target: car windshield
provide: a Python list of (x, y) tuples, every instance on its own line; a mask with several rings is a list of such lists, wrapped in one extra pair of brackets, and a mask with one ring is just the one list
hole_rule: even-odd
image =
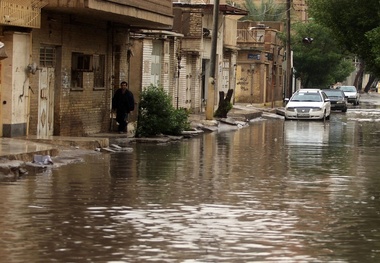
[(321, 96), (317, 93), (298, 93), (297, 95), (296, 93), (292, 99), (292, 101), (309, 102), (320, 102), (322, 101)]
[(343, 97), (343, 96), (341, 92), (342, 91), (332, 90), (326, 90), (324, 91), (327, 96), (330, 97)]
[(356, 92), (356, 88), (353, 86), (342, 86), (341, 85), (340, 90), (348, 92)]

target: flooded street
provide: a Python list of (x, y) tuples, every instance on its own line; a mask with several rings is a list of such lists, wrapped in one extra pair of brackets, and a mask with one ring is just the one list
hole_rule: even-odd
[(0, 181), (0, 254), (1, 262), (296, 262), (380, 262), (380, 111), (375, 109), (368, 110), (351, 107), (347, 113), (334, 112), (329, 122), (306, 121), (260, 120), (252, 122), (250, 126), (237, 131), (207, 134), (172, 144), (135, 144), (133, 153), (95, 153), (86, 157), (86, 162), (73, 164), (22, 177), (19, 181)]

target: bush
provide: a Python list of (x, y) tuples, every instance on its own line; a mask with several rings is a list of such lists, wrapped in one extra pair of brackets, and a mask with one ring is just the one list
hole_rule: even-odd
[(160, 134), (171, 135), (180, 135), (181, 132), (189, 128), (188, 113), (186, 109), (175, 109), (172, 105), (171, 98), (161, 87), (157, 87), (151, 84), (149, 87), (145, 88), (141, 94), (141, 97), (139, 105), (139, 112), (136, 133), (136, 137), (152, 137)]

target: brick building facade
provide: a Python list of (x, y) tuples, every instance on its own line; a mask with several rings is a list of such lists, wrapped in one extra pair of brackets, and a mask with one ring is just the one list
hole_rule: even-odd
[[(50, 135), (79, 136), (108, 131), (110, 127), (110, 103), (112, 95), (122, 80), (130, 80), (130, 88), (138, 97), (142, 82), (141, 41), (135, 40), (132, 47), (131, 31), (144, 29), (155, 30), (170, 30), (173, 24), (172, 5), (171, 0), (147, 0), (143, 1), (131, 0), (104, 0), (73, 1), (65, 0), (2, 0), (0, 6), (0, 28), (2, 32), (0, 40), (4, 43), (8, 57), (1, 61), (1, 98), (3, 102), (0, 113), (1, 136), (12, 137), (27, 135), (49, 136)], [(136, 120), (137, 115), (133, 113), (130, 120)]]
[[(203, 112), (207, 103), (209, 90), (208, 79), (210, 72), (212, 36), (215, 32), (212, 32), (213, 24), (213, 4), (195, 3), (198, 1), (189, 1), (189, 3), (174, 3), (174, 20), (173, 31), (183, 34), (178, 52), (180, 56), (180, 71), (178, 83), (178, 91), (183, 93), (179, 95), (180, 101), (180, 106), (188, 108), (195, 112)], [(221, 4), (219, 7), (219, 12), (216, 53), (215, 91), (213, 95), (213, 106), (218, 105), (219, 93), (223, 91), (226, 94), (229, 89), (235, 89), (235, 68), (237, 56), (237, 47), (236, 36), (237, 20), (248, 13), (247, 12), (229, 5)]]

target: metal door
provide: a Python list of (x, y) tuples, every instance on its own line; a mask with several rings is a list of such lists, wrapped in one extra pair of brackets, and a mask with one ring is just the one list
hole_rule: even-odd
[(39, 72), (39, 88), (38, 95), (39, 93), (38, 100), (38, 120), (37, 135), (42, 136), (49, 136), (53, 135), (54, 111), (54, 68), (49, 68), (43, 67)]
[(161, 83), (161, 68), (162, 48), (162, 41), (154, 40), (153, 42), (153, 46), (151, 58), (151, 83), (154, 85), (159, 86)]

